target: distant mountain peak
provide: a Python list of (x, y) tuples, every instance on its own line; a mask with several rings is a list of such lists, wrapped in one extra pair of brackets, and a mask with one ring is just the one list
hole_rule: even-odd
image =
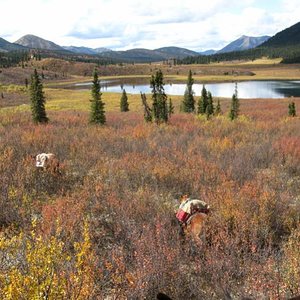
[(236, 51), (240, 51), (249, 49), (254, 48), (260, 45), (269, 39), (271, 37), (267, 36), (252, 37), (250, 36), (242, 35), (241, 37), (234, 41), (230, 43), (226, 46), (220, 50), (219, 49), (218, 53), (222, 53)]
[(60, 51), (64, 50), (64, 48), (52, 42), (39, 37), (31, 34), (27, 34), (16, 41), (15, 44), (17, 44), (30, 48), (35, 49), (39, 49), (55, 51)]

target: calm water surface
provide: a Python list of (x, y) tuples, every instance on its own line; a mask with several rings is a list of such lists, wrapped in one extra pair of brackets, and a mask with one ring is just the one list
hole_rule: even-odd
[[(281, 98), (294, 96), (295, 97), (300, 97), (300, 81), (246, 81), (237, 83), (239, 98)], [(149, 84), (121, 82), (120, 80), (113, 80), (109, 81), (101, 81), (101, 92), (112, 92), (121, 93), (123, 87), (126, 91), (129, 94), (152, 93)], [(231, 82), (229, 83), (211, 83), (205, 84), (206, 89), (211, 92), (214, 97), (231, 97), (235, 89), (235, 83)], [(185, 83), (167, 83), (165, 86), (165, 91), (167, 95), (183, 95), (185, 91), (186, 85)], [(203, 84), (195, 84), (193, 86), (193, 90), (196, 96), (200, 96)], [(86, 89), (91, 89), (91, 83), (78, 83), (75, 88)]]

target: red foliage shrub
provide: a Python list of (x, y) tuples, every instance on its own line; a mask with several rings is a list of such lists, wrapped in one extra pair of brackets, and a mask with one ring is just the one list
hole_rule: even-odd
[[(291, 278), (298, 278), (293, 257), (292, 245), (296, 245), (296, 231), (300, 217), (299, 196), (300, 192), (299, 167), (299, 118), (281, 122), (275, 120), (281, 101), (270, 121), (265, 113), (256, 114), (251, 102), (242, 109), (251, 113), (252, 120), (243, 117), (233, 123), (220, 116), (207, 121), (183, 114), (175, 115), (168, 126), (152, 126), (143, 123), (142, 116), (131, 112), (124, 116), (118, 113), (108, 113), (108, 125), (102, 127), (88, 126), (88, 114), (80, 112), (58, 112), (48, 114), (51, 122), (44, 126), (33, 126), (28, 114), (1, 114), (0, 175), (0, 224), (3, 236), (13, 236), (19, 231), (26, 232), (30, 231), (32, 220), (40, 220), (37, 230), (45, 240), (60, 228), (58, 237), (69, 253), (75, 253), (74, 243), (82, 242), (82, 228), (84, 219), (89, 223), (89, 243), (91, 258), (87, 267), (95, 279), (91, 297), (147, 298), (153, 299), (160, 290), (176, 299), (216, 299), (249, 297), (278, 299), (296, 294), (297, 290), (291, 282)], [(205, 230), (205, 238), (200, 246), (187, 239), (180, 238), (173, 212), (179, 204), (176, 198), (182, 193), (188, 193), (207, 202), (212, 207)], [(36, 170), (29, 156), (41, 152), (54, 152), (62, 165), (62, 172), (58, 175)], [(59, 266), (67, 275), (70, 263)], [(86, 290), (90, 288), (91, 281), (87, 279)]]

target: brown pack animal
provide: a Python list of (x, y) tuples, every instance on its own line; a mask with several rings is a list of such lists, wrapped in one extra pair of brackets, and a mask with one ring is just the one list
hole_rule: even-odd
[(196, 213), (192, 215), (186, 224), (183, 228), (184, 232), (185, 235), (192, 238), (195, 242), (199, 243), (204, 236), (205, 222), (207, 218), (207, 214), (198, 212), (196, 212)]
[(197, 242), (200, 242), (201, 238), (204, 232), (204, 224), (210, 209), (209, 205), (202, 200), (189, 198), (186, 194), (181, 199), (181, 203), (177, 212), (176, 217), (181, 227), (181, 234), (185, 236), (189, 236)]
[(59, 167), (59, 161), (53, 153), (41, 153), (35, 156), (35, 165), (37, 168), (41, 168), (45, 170), (47, 170), (54, 173), (58, 173), (60, 172)]

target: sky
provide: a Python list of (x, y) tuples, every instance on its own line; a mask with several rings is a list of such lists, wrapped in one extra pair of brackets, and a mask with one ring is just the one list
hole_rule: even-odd
[(83, 0), (0, 0), (0, 36), (10, 42), (14, 42), (26, 34), (33, 34), (62, 46), (83, 46), (93, 48), (103, 47), (115, 50), (125, 50), (135, 48), (155, 49), (168, 46), (175, 46), (197, 51), (212, 49), (218, 50), (235, 40), (244, 35), (253, 36), (272, 35), (300, 21), (300, 9), (299, 0)]

